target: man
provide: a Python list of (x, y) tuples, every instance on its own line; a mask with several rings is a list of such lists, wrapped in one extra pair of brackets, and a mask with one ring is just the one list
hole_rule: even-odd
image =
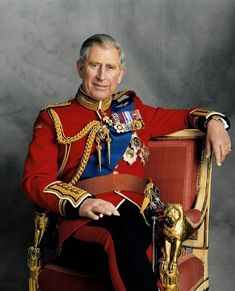
[(107, 230), (111, 234), (114, 244), (116, 261), (121, 280), (126, 290), (156, 290), (155, 279), (145, 252), (151, 241), (151, 232), (144, 220), (139, 210), (143, 201), (144, 166), (148, 158), (147, 144), (151, 137), (158, 136), (189, 127), (197, 127), (207, 132), (206, 143), (206, 155), (208, 159), (213, 149), (217, 165), (220, 166), (231, 150), (231, 140), (226, 130), (229, 126), (228, 121), (224, 115), (217, 112), (211, 112), (195, 108), (191, 110), (174, 110), (159, 108), (154, 108), (143, 104), (133, 91), (123, 91), (115, 94), (115, 90), (122, 80), (125, 73), (125, 55), (116, 40), (109, 36), (100, 34), (92, 36), (83, 43), (80, 53), (80, 58), (77, 63), (77, 69), (82, 83), (75, 98), (65, 103), (47, 106), (39, 115), (35, 123), (33, 139), (27, 156), (23, 181), (23, 188), (27, 196), (36, 204), (69, 219), (62, 219), (58, 227), (59, 231), (59, 247), (62, 251), (60, 256), (64, 262), (72, 260), (70, 247), (73, 246), (72, 254), (76, 255), (77, 246), (81, 247), (83, 253), (89, 254), (96, 244), (80, 244), (79, 232), (85, 224)]

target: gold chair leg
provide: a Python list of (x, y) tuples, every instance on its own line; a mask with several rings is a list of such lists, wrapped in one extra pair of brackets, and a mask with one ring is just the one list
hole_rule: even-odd
[(39, 285), (38, 281), (39, 273), (41, 269), (41, 258), (40, 243), (47, 226), (48, 220), (47, 211), (41, 212), (35, 211), (34, 224), (35, 228), (34, 237), (34, 245), (28, 248), (28, 257), (29, 279), (29, 291), (40, 291), (39, 289)]
[(39, 291), (39, 289), (38, 278), (41, 267), (41, 258), (40, 249), (38, 248), (34, 248), (32, 245), (28, 250), (28, 259), (29, 277), (29, 291)]
[[(177, 267), (173, 270), (170, 271), (168, 268), (164, 268), (163, 266), (165, 262), (162, 262), (162, 266), (160, 272), (160, 280), (165, 291), (178, 291), (179, 289), (178, 283), (179, 279), (178, 269)], [(166, 265), (167, 267), (169, 266), (167, 265)]]

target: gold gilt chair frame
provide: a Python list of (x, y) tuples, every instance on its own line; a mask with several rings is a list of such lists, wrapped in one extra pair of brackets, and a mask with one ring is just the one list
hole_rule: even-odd
[[(204, 268), (204, 277), (202, 282), (191, 291), (201, 291), (209, 289), (208, 262), (209, 232), (209, 220), (210, 210), (211, 188), (212, 162), (212, 158), (209, 160), (205, 159), (204, 150), (202, 149), (199, 174), (198, 177), (198, 184), (195, 205), (194, 203), (194, 208), (200, 210), (202, 214), (200, 221), (200, 226), (197, 232), (196, 238), (190, 239), (183, 242), (183, 246), (187, 249), (191, 249), (192, 254), (199, 258), (203, 262)], [(47, 211), (35, 211), (34, 225), (35, 229), (34, 238), (34, 244), (29, 248), (28, 253), (29, 283), (29, 291), (39, 291), (38, 278), (41, 268), (41, 256), (40, 243), (48, 222)], [(156, 142), (163, 140), (175, 140), (198, 139), (204, 139), (205, 135), (203, 132), (195, 129), (186, 129), (156, 139)]]

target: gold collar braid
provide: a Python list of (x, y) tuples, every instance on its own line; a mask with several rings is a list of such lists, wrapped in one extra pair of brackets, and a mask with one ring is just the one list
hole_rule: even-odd
[(85, 91), (84, 93), (80, 87), (76, 96), (76, 100), (79, 104), (88, 109), (96, 111), (100, 110), (104, 112), (106, 110), (110, 107), (112, 100), (112, 96), (109, 97), (109, 98), (102, 101), (100, 101), (96, 100), (85, 94)]

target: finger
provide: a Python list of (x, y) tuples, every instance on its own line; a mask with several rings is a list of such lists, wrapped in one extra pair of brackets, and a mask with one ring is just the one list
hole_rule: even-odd
[(206, 140), (206, 158), (209, 159), (211, 155), (211, 144), (207, 138)]
[(229, 154), (229, 152), (228, 148), (222, 148), (221, 151), (221, 162), (223, 162), (228, 154)]
[(89, 218), (93, 220), (99, 220), (100, 217), (98, 217), (100, 216), (91, 211), (88, 211), (87, 216)]
[(108, 216), (115, 215), (117, 216), (120, 215), (118, 211), (116, 209), (111, 203), (111, 205), (105, 204), (106, 205), (99, 206), (98, 211), (96, 208), (96, 212), (101, 213)]
[(232, 150), (232, 146), (230, 142), (227, 148), (227, 154), (230, 154)]
[(102, 213), (101, 212), (106, 215), (120, 215), (115, 206), (110, 202), (102, 200), (103, 201), (99, 201), (99, 205), (98, 203), (96, 210), (95, 208), (95, 211)]
[(119, 211), (115, 208), (114, 212), (112, 213), (116, 216), (120, 216), (120, 215)]
[(225, 160), (227, 155), (230, 154), (232, 149), (231, 144), (230, 144), (226, 146), (221, 145), (221, 163)]
[(109, 206), (111, 206), (107, 209), (111, 212), (111, 215), (120, 216), (120, 214), (116, 208), (111, 202)]
[(222, 162), (225, 160), (226, 156), (230, 154), (232, 150), (232, 149), (231, 145), (228, 145), (228, 146), (224, 148), (223, 146), (222, 151), (221, 158)]
[(221, 147), (217, 146), (213, 149), (216, 165), (220, 167), (222, 163), (223, 158), (222, 151)]

